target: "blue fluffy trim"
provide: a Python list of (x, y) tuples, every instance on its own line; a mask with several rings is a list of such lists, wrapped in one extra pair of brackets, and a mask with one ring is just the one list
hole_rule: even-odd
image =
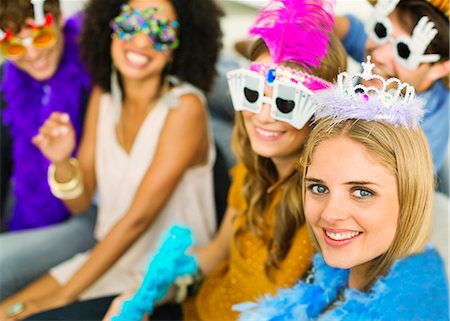
[(244, 303), (233, 307), (237, 310), (242, 312), (238, 320), (278, 321), (285, 320), (351, 321), (392, 320), (401, 321), (420, 320), (449, 321), (448, 281), (442, 260), (434, 249), (429, 247), (424, 252), (396, 261), (387, 275), (379, 278), (368, 293), (346, 288), (344, 294), (345, 300), (337, 302), (333, 309), (326, 310), (327, 306), (336, 299), (337, 294), (348, 282), (348, 270), (335, 269), (328, 266), (320, 254), (316, 255), (313, 262), (314, 270), (314, 280), (311, 284), (301, 281), (290, 289), (282, 289), (274, 296), (267, 296), (261, 299), (256, 303)]
[(125, 302), (119, 315), (112, 318), (112, 321), (140, 321), (146, 313), (152, 313), (155, 302), (161, 300), (167, 293), (169, 288), (174, 282), (178, 276), (186, 275), (195, 273), (198, 267), (195, 257), (190, 255), (186, 255), (185, 252), (193, 242), (191, 230), (187, 228), (175, 225), (163, 236), (159, 249), (151, 259), (145, 276), (139, 289), (131, 299)]

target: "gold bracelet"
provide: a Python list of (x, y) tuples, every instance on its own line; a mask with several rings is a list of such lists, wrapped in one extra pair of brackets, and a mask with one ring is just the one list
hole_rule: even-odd
[(70, 158), (69, 163), (75, 168), (75, 174), (73, 178), (67, 182), (63, 183), (57, 182), (55, 178), (55, 172), (56, 170), (54, 164), (50, 164), (48, 171), (48, 182), (51, 191), (54, 196), (60, 199), (66, 200), (75, 198), (79, 197), (82, 193), (84, 189), (82, 170), (80, 168), (78, 160), (74, 158)]
[(67, 191), (72, 190), (79, 184), (79, 176), (81, 173), (78, 160), (75, 158), (70, 158), (69, 161), (70, 165), (75, 169), (75, 174), (73, 178), (67, 182), (61, 183), (56, 181), (55, 176), (56, 168), (54, 164), (52, 162), (49, 166), (48, 171), (48, 176), (49, 186), (53, 186), (59, 190)]
[(84, 190), (84, 186), (81, 184), (79, 184), (75, 189), (68, 191), (63, 191), (50, 187), (51, 191), (54, 196), (62, 200), (69, 200), (77, 198), (82, 194)]

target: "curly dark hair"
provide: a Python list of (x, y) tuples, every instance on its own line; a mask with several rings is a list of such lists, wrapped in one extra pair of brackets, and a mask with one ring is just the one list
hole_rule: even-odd
[[(179, 47), (174, 51), (174, 58), (170, 68), (166, 68), (164, 72), (176, 76), (180, 79), (190, 83), (207, 92), (212, 87), (215, 74), (215, 66), (221, 46), (222, 32), (220, 28), (219, 18), (224, 14), (216, 4), (214, 0), (170, 0), (176, 14), (179, 23), (178, 36), (180, 43)], [(94, 83), (98, 85), (105, 91), (110, 92), (110, 79), (112, 60), (110, 53), (112, 28), (111, 30), (110, 21), (121, 13), (121, 5), (127, 3), (127, 0), (92, 0), (86, 7), (85, 23), (81, 35), (81, 57), (86, 61), (88, 70), (92, 73)]]
[[(0, 0), (0, 28), (4, 30), (9, 29), (14, 33), (18, 33), (23, 25), (24, 25), (27, 18), (34, 18), (33, 6), (29, 0)], [(45, 13), (51, 13), (55, 19), (59, 19), (61, 13), (59, 0), (47, 0), (44, 4), (44, 9)]]

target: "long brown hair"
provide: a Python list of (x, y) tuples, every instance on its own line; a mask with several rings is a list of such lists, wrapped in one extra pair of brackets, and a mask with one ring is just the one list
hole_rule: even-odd
[[(329, 118), (318, 121), (307, 141), (301, 161), (302, 171), (299, 176), (305, 177), (316, 147), (322, 142), (333, 137), (342, 136), (347, 137), (363, 145), (389, 170), (397, 177), (399, 201), (400, 206), (396, 233), (390, 247), (385, 253), (369, 262), (365, 281), (362, 286), (362, 290), (368, 290), (373, 283), (378, 277), (387, 273), (395, 260), (423, 250), (429, 236), (431, 228), (433, 193), (433, 173), (431, 156), (426, 138), (421, 128), (417, 130), (401, 128), (395, 128), (388, 124), (374, 121), (370, 122), (361, 120), (348, 120), (337, 124), (334, 120)], [(304, 200), (306, 190), (304, 181), (302, 185), (302, 195)], [(311, 231), (316, 247), (320, 250), (317, 241)]]
[[(278, 181), (278, 173), (273, 162), (270, 158), (260, 156), (252, 150), (248, 134), (245, 128), (242, 113), (238, 112), (235, 118), (235, 124), (233, 132), (233, 149), (239, 161), (243, 163), (248, 172), (244, 182), (243, 193), (248, 206), (242, 214), (246, 217), (245, 223), (237, 230), (236, 235), (248, 232), (261, 238), (267, 245), (268, 257), (265, 263), (266, 276), (270, 276), (269, 272), (270, 268), (278, 268), (279, 264), (285, 257), (290, 249), (292, 240), (296, 232), (304, 224), (303, 202), (298, 196), (301, 192), (301, 178), (297, 175), (292, 175), (284, 182), (282, 198), (277, 208), (273, 237), (268, 237), (267, 228), (264, 224), (264, 215), (274, 195), (267, 192), (268, 188)], [(322, 61), (320, 67), (312, 71), (313, 74), (331, 82), (335, 80), (338, 73), (346, 69), (346, 54), (341, 44), (335, 35), (330, 35), (330, 44), (328, 52)], [(258, 39), (254, 44), (251, 51), (251, 61), (255, 59), (264, 53), (268, 53), (268, 49), (262, 40)], [(283, 64), (296, 69), (301, 69), (297, 63), (285, 62)], [(236, 244), (239, 249), (239, 238), (235, 237)]]

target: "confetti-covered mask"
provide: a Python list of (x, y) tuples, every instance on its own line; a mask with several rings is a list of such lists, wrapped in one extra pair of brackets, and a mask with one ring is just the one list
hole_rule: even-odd
[(176, 36), (176, 31), (179, 25), (178, 21), (173, 21), (162, 18), (155, 17), (155, 13), (162, 10), (160, 8), (152, 7), (142, 10), (135, 9), (125, 4), (123, 5), (121, 14), (115, 18), (111, 23), (111, 27), (116, 35), (121, 39), (128, 40), (138, 33), (144, 33), (148, 35), (153, 43), (155, 49), (159, 51), (166, 51), (178, 48), (179, 42)]
[(424, 54), (427, 48), (438, 32), (433, 22), (427, 16), (423, 16), (418, 22), (413, 31), (411, 37), (406, 36), (402, 36), (394, 38), (392, 34), (393, 29), (392, 24), (388, 16), (395, 8), (399, 0), (379, 0), (376, 5), (372, 16), (369, 20), (366, 26), (366, 31), (369, 38), (378, 45), (382, 45), (388, 42), (392, 42), (393, 53), (398, 63), (408, 70), (415, 70), (421, 63), (436, 62), (441, 58), (438, 54)]
[[(316, 90), (328, 88), (331, 84), (321, 79), (306, 73), (283, 66), (267, 64), (254, 63), (250, 66), (250, 70), (246, 69), (240, 69), (228, 72), (228, 82), (234, 108), (238, 111), (245, 110), (255, 113), (261, 113), (263, 103), (271, 105), (271, 118), (285, 122), (298, 129), (302, 129), (315, 112), (315, 106), (311, 98)], [(264, 93), (266, 85), (272, 88), (272, 97), (266, 97)]]

